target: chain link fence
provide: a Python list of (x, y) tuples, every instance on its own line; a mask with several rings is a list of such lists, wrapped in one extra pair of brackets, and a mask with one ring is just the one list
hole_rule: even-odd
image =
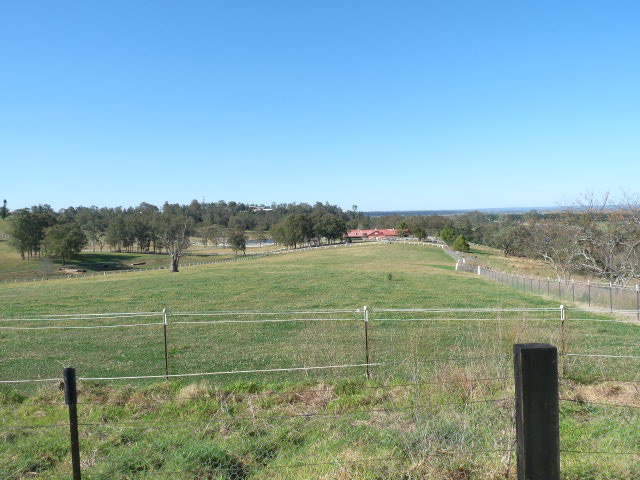
[(513, 274), (499, 271), (491, 268), (458, 261), (456, 265), (456, 270), (477, 274), (513, 288), (520, 291), (546, 296), (557, 299), (561, 302), (568, 302), (602, 310), (632, 313), (636, 313), (638, 321), (640, 321), (640, 286), (636, 285), (632, 287), (601, 283), (584, 282), (572, 280), (565, 280)]

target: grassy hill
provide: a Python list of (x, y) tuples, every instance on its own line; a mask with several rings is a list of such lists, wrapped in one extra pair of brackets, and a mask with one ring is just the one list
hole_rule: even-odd
[[(557, 308), (557, 303), (498, 285), (475, 275), (454, 271), (452, 259), (437, 248), (382, 244), (292, 253), (250, 261), (188, 268), (177, 274), (161, 271), (0, 286), (1, 326), (87, 326), (159, 322), (162, 308), (170, 309), (169, 348), (171, 373), (183, 373), (364, 363), (363, 305), (372, 307), (369, 337), (372, 361), (386, 364), (372, 368), (372, 380), (365, 380), (363, 367), (332, 370), (237, 374), (170, 381), (80, 381), (81, 433), (85, 478), (265, 479), (481, 479), (514, 478), (511, 348), (514, 342), (543, 341), (561, 345), (559, 312), (400, 312), (381, 309), (430, 308)], [(59, 377), (63, 365), (75, 366), (80, 376), (161, 375), (165, 372), (162, 325), (134, 327), (56, 330), (0, 330), (0, 379)], [(562, 447), (569, 452), (634, 452), (640, 444), (640, 397), (634, 389), (638, 361), (631, 359), (574, 358), (567, 362), (562, 388)], [(13, 478), (67, 478), (70, 472), (62, 395), (55, 384), (38, 390), (16, 385), (0, 387), (0, 413), (7, 433), (0, 433), (0, 470), (14, 474)], [(571, 310), (565, 338), (569, 351), (640, 356), (636, 325), (613, 322), (609, 317)], [(634, 479), (639, 475), (634, 455), (592, 455), (564, 453), (564, 479)], [(43, 319), (45, 315), (156, 311), (152, 317)], [(283, 312), (277, 315), (177, 316), (177, 312), (252, 311)], [(246, 323), (177, 324), (181, 321), (222, 320)], [(305, 321), (252, 323), (248, 321), (270, 319), (292, 320), (298, 316)], [(286, 311), (346, 311), (311, 314), (288, 314)]]

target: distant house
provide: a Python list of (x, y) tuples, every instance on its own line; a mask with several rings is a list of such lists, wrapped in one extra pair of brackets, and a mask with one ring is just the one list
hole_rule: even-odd
[(394, 227), (393, 229), (378, 229), (356, 230), (352, 230), (347, 233), (346, 238), (353, 240), (378, 240), (395, 239), (397, 236), (397, 231)]

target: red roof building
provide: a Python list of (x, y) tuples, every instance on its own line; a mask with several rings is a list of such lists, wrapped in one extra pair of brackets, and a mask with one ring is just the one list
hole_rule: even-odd
[(356, 239), (373, 239), (377, 240), (380, 239), (393, 238), (397, 237), (397, 231), (394, 227), (393, 229), (378, 229), (356, 230), (352, 230), (347, 233), (347, 238)]

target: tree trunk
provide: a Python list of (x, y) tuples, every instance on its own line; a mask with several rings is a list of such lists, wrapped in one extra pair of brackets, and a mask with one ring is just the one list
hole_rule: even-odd
[(179, 268), (178, 270), (179, 265), (180, 255), (178, 254), (174, 254), (172, 255), (171, 266), (171, 271), (172, 273), (177, 272), (179, 272)]

